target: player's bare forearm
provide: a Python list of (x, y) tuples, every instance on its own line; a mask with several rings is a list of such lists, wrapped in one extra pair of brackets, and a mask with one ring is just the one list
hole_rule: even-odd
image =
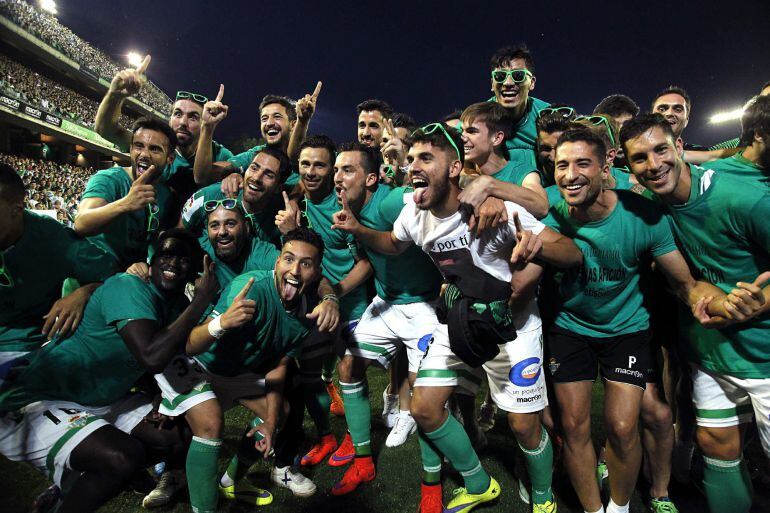
[(214, 182), (211, 176), (211, 172), (213, 157), (213, 152), (212, 145), (214, 128), (202, 123), (196, 152), (193, 170), (193, 174), (196, 185), (207, 185)]
[(583, 264), (583, 255), (573, 240), (546, 228), (539, 235), (543, 243), (542, 251), (539, 256), (540, 259), (557, 267), (568, 268)]
[(523, 207), (539, 220), (548, 214), (548, 201), (544, 189), (541, 194), (537, 191), (511, 183), (500, 181), (502, 180), (490, 180), (489, 195), (505, 201), (511, 201), (518, 204)]
[(205, 352), (217, 339), (211, 335), (208, 328), (208, 324), (214, 319), (212, 317), (208, 317), (203, 323), (193, 328), (188, 337), (185, 347), (185, 351), (188, 356), (194, 356)]
[(363, 284), (371, 275), (373, 271), (371, 264), (367, 258), (359, 258), (350, 271), (335, 287), (338, 297), (342, 297)]
[(299, 157), (300, 147), (306, 136), (309, 125), (309, 120), (302, 120), (298, 119), (291, 133), (287, 149), (287, 154), (292, 162), (295, 162)]
[(119, 120), (122, 108), (125, 98), (117, 94), (108, 92), (102, 100), (98, 108), (94, 123), (94, 130), (107, 140), (115, 144), (122, 149), (126, 149), (130, 146), (132, 133), (119, 125)]
[(98, 198), (88, 198), (81, 202), (74, 224), (74, 229), (76, 233), (82, 237), (92, 236), (103, 232), (111, 222), (121, 215), (130, 211), (127, 207), (126, 203), (121, 199), (110, 203), (106, 203)]
[(267, 415), (265, 420), (274, 426), (278, 426), (279, 417), (282, 409), (284, 384), (288, 373), (288, 366), (290, 361), (288, 357), (283, 357), (277, 366), (265, 375)]
[(391, 232), (383, 232), (372, 229), (359, 224), (354, 235), (361, 243), (377, 252), (388, 255), (399, 255), (407, 248), (410, 243), (401, 243), (401, 241), (397, 241)]

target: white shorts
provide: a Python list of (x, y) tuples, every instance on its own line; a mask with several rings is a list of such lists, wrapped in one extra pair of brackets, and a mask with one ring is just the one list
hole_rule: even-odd
[[(118, 428), (128, 433), (153, 409), (146, 397), (136, 394), (127, 397), (110, 406), (99, 408), (88, 408), (76, 403), (61, 401), (42, 401), (30, 404), (19, 410), (0, 417), (0, 452), (11, 460), (28, 462), (59, 486), (65, 470), (71, 468), (69, 462), (71, 453), (81, 442), (98, 429), (109, 424), (108, 419), (113, 420)], [(106, 418), (98, 414), (104, 413)]]
[(376, 295), (358, 323), (350, 340), (346, 354), (378, 361), (385, 369), (395, 357), (397, 352), (402, 346), (406, 347), (410, 372), (417, 372), (420, 360), (428, 346), (438, 323), (434, 309), (430, 304), (423, 302), (395, 305), (389, 303)]
[(728, 375), (716, 373), (691, 363), (693, 386), (693, 401), (695, 405), (697, 425), (705, 427), (729, 427), (749, 422), (754, 415), (764, 452), (770, 457), (770, 378), (743, 379)]
[(501, 410), (516, 413), (528, 413), (540, 411), (548, 405), (544, 374), (542, 370), (543, 353), (542, 328), (538, 328), (527, 332), (518, 332), (516, 339), (503, 345), (495, 358), (487, 362), (480, 368), (472, 368), (457, 357), (451, 350), (448, 337), (447, 325), (440, 324), (434, 333), (434, 337), (420, 365), (415, 386), (458, 386), (475, 395), (481, 383), (482, 372), (486, 373), (492, 399)]
[(154, 375), (155, 379), (161, 391), (162, 399), (158, 409), (161, 414), (173, 417), (181, 415), (194, 406), (203, 402), (216, 398), (211, 386), (206, 380), (206, 373), (197, 361), (185, 355), (178, 354), (171, 360), (162, 373)]

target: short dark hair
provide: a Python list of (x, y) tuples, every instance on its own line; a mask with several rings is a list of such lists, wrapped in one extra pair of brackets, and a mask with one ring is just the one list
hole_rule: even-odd
[(509, 138), (511, 134), (511, 119), (507, 109), (503, 107), (497, 102), (479, 102), (469, 106), (462, 112), (461, 117), (463, 124), (476, 120), (483, 121), (491, 132), (503, 132), (505, 140)]
[(6, 163), (0, 163), (0, 200), (6, 201), (11, 203), (24, 201), (25, 191), (24, 182), (15, 169)]
[(393, 114), (393, 108), (386, 102), (382, 100), (376, 99), (368, 99), (358, 104), (356, 108), (358, 114), (365, 111), (378, 111), (386, 118), (390, 118)]
[(297, 119), (296, 106), (295, 102), (288, 97), (273, 94), (265, 95), (259, 105), (259, 109), (260, 117), (262, 111), (267, 105), (274, 104), (280, 104), (285, 108), (289, 121), (294, 121)]
[(391, 119), (394, 128), (405, 128), (410, 134), (418, 128), (417, 122), (410, 116), (405, 113), (397, 112), (392, 115)]
[(330, 137), (321, 134), (309, 137), (303, 141), (299, 148), (299, 152), (300, 154), (304, 148), (322, 148), (328, 151), (331, 163), (333, 166), (337, 151), (336, 145)]
[(621, 147), (626, 150), (625, 144), (629, 140), (638, 136), (655, 127), (659, 128), (675, 142), (676, 138), (670, 125), (662, 115), (655, 113), (642, 114), (626, 122), (621, 129), (619, 137)]
[(288, 243), (294, 241), (299, 241), (307, 243), (315, 247), (318, 251), (318, 259), (319, 265), (322, 260), (325, 247), (322, 237), (316, 232), (306, 227), (300, 226), (288, 232), (283, 238), (283, 243), (282, 247)]
[(463, 111), (463, 109), (456, 109), (442, 118), (442, 122), (446, 124), (449, 120), (456, 119), (461, 119)]
[(637, 116), (641, 110), (634, 100), (627, 96), (622, 94), (613, 94), (606, 97), (599, 102), (593, 110), (593, 114), (605, 114), (609, 116), (616, 117), (627, 114), (633, 117)]
[(766, 144), (770, 142), (767, 137), (770, 137), (770, 96), (755, 96), (748, 104), (744, 110), (741, 120), (742, 129), (741, 142), (747, 145), (751, 145), (756, 134), (766, 139), (765, 140)]
[(655, 103), (661, 96), (669, 94), (678, 94), (684, 98), (688, 116), (691, 111), (691, 101), (690, 97), (686, 91), (682, 88), (675, 85), (671, 85), (659, 92), (653, 99), (650, 110), (653, 112)]
[(526, 68), (533, 74), (535, 73), (534, 62), (532, 55), (527, 46), (523, 42), (515, 45), (503, 47), (497, 50), (493, 55), (490, 61), (490, 68), (493, 70), (501, 67), (514, 59), (520, 59), (524, 60)]
[(141, 117), (133, 123), (131, 128), (132, 140), (136, 133), (141, 129), (157, 131), (162, 133), (167, 137), (169, 144), (169, 154), (173, 153), (176, 148), (178, 143), (177, 138), (174, 132), (167, 123), (161, 121), (154, 118), (146, 117)]
[(600, 164), (604, 165), (606, 162), (607, 147), (604, 141), (604, 139), (589, 129), (580, 127), (582, 128), (573, 128), (568, 130), (561, 134), (556, 143), (556, 151), (564, 143), (584, 142), (592, 146)]
[(291, 164), (288, 156), (282, 149), (275, 147), (266, 145), (254, 155), (256, 156), (262, 153), (266, 154), (278, 160), (279, 164), (278, 172), (279, 176), (279, 180), (282, 184), (289, 177), (291, 170)]
[(412, 145), (419, 143), (429, 143), (434, 146), (451, 155), (452, 160), (456, 155), (464, 166), (464, 159), (463, 144), (460, 131), (441, 122), (437, 122), (440, 126), (444, 127), (445, 132), (451, 139), (455, 146), (450, 143), (448, 138), (441, 129), (437, 129), (429, 134), (424, 131), (424, 127), (417, 129), (412, 136)]
[(179, 239), (190, 248), (191, 258), (191, 269), (190, 276), (194, 276), (196, 272), (201, 269), (202, 250), (199, 244), (197, 237), (190, 231), (184, 228), (173, 227), (160, 233), (155, 239), (153, 243), (154, 250), (150, 262), (151, 266), (159, 254), (164, 241), (172, 238)]
[[(555, 112), (543, 113), (541, 109), (536, 120), (536, 131), (550, 134), (556, 132), (563, 132), (569, 129), (569, 125), (572, 119), (576, 118), (576, 113), (573, 113), (565, 118), (560, 112)], [(552, 104), (547, 108), (556, 109), (563, 107), (571, 107), (565, 104)]]
[(338, 155), (344, 152), (359, 152), (362, 156), (362, 166), (367, 174), (373, 173), (378, 174), (381, 161), (380, 160), (380, 150), (370, 147), (359, 142), (348, 142), (340, 145), (337, 150)]

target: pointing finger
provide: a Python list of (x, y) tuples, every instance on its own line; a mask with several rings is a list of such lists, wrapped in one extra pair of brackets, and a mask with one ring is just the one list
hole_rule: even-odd
[(285, 210), (291, 210), (290, 200), (286, 191), (283, 191), (282, 194), (285, 204)]
[(138, 177), (136, 179), (134, 183), (137, 184), (146, 184), (152, 182), (158, 173), (159, 172), (155, 165), (151, 165), (149, 168)]
[(317, 99), (322, 87), (322, 82), (320, 81), (318, 81), (314, 91), (311, 96), (314, 100)]
[(151, 60), (151, 57), (148, 53), (144, 58), (140, 65), (135, 70), (139, 73), (144, 74), (149, 65)]
[(517, 212), (513, 212), (513, 218), (516, 231), (516, 236), (520, 239), (523, 234), (524, 230), (522, 226)]
[(217, 95), (215, 99), (216, 102), (221, 102), (222, 99), (224, 94), (224, 85), (222, 84), (220, 84), (219, 90)]
[(243, 288), (241, 290), (236, 296), (233, 301), (234, 302), (242, 299), (245, 298), (254, 282), (254, 278), (250, 278)]
[(343, 210), (350, 211), (347, 199), (346, 191), (342, 190), (340, 194), (342, 203), (342, 206)]

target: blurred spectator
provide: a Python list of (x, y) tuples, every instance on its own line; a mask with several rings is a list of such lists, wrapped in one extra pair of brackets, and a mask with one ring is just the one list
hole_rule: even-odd
[[(58, 22), (55, 17), (21, 0), (1, 0), (0, 5), (0, 14), (6, 17), (19, 26), (72, 59), (87, 67), (109, 81), (119, 71), (125, 67), (119, 65), (105, 54), (79, 37), (69, 29)], [(153, 84), (149, 82), (139, 93), (140, 100), (166, 116), (170, 115), (172, 102), (169, 97)]]
[(84, 168), (68, 164), (64, 164), (12, 155), (0, 154), (0, 162), (7, 163), (19, 172), (24, 182), (27, 192), (25, 201), (26, 207), (32, 210), (55, 210), (58, 219), (64, 223), (71, 226), (76, 214), (81, 195), (85, 188), (88, 180), (96, 171), (90, 167)]
[[(26, 102), (40, 107), (57, 116), (67, 118), (86, 127), (93, 129), (95, 116), (98, 108), (98, 102), (85, 97), (73, 90), (37, 73), (4, 55), (0, 54), (0, 90)], [(124, 114), (120, 118), (120, 124), (128, 129), (135, 120)]]

